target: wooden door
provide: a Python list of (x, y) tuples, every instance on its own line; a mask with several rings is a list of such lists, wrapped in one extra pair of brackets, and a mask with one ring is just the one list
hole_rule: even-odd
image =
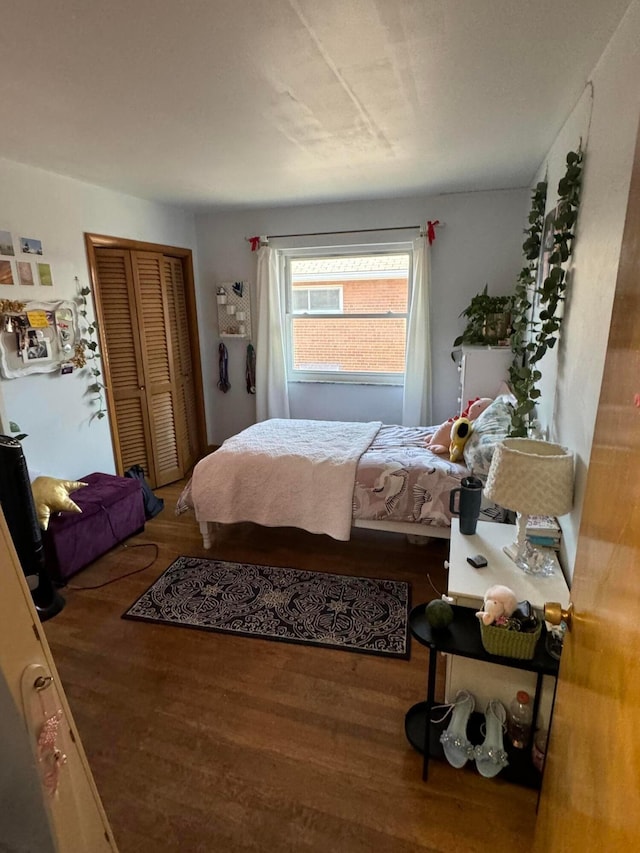
[[(42, 626), (39, 621), (3, 514), (0, 508), (0, 695), (0, 745), (2, 757), (0, 769), (0, 849), (57, 853), (116, 853), (117, 847), (106, 816)], [(44, 775), (54, 765), (44, 743), (37, 744), (43, 733), (43, 722), (51, 716), (60, 720), (53, 736), (55, 746), (67, 759), (59, 768), (58, 778)]]
[(103, 362), (113, 405), (111, 420), (117, 468), (121, 474), (134, 464), (141, 465), (151, 480), (155, 470), (139, 329), (139, 324), (130, 252), (126, 250), (97, 248), (95, 252), (96, 271), (99, 283), (99, 300), (101, 309), (100, 328), (103, 342), (102, 349)]
[(85, 237), (93, 285), (101, 349), (105, 371), (106, 394), (117, 469), (120, 474), (133, 464), (141, 464), (153, 488), (183, 478), (207, 446), (191, 250), (91, 234)]
[(640, 407), (640, 136), (637, 144), (608, 347), (588, 477), (572, 591), (575, 612), (572, 631), (566, 635), (534, 846), (539, 853), (576, 851), (621, 851), (637, 849), (640, 837), (640, 737), (637, 730), (640, 713)]
[(143, 368), (153, 459), (153, 469), (149, 476), (153, 485), (157, 487), (173, 482), (184, 475), (177, 424), (178, 398), (168, 310), (167, 289), (164, 277), (164, 257), (161, 253), (133, 251), (131, 257), (134, 281), (135, 300), (137, 305)]
[(185, 473), (196, 463), (199, 453), (198, 416), (188, 314), (182, 263), (179, 258), (164, 256), (164, 267), (171, 343), (174, 357), (177, 404), (176, 414), (177, 428), (182, 456), (182, 465)]

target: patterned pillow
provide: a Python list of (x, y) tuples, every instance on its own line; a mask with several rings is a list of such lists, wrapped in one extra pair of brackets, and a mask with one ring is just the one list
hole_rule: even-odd
[(500, 441), (508, 436), (511, 428), (511, 416), (513, 409), (507, 394), (496, 398), (493, 402), (473, 423), (473, 432), (465, 444), (463, 453), (466, 466), (478, 477), (484, 480), (488, 473), (495, 447)]

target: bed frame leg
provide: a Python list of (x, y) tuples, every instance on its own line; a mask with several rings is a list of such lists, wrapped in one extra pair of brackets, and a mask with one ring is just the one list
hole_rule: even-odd
[(199, 523), (200, 530), (203, 540), (203, 545), (204, 549), (210, 549), (212, 545), (213, 524), (211, 522), (203, 521)]

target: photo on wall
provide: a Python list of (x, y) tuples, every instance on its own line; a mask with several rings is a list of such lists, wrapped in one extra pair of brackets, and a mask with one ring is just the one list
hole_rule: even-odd
[(45, 335), (42, 329), (27, 329), (24, 338), (24, 345), (21, 351), (22, 357), (25, 362), (29, 362), (47, 360), (51, 359), (51, 348), (50, 341), (46, 339)]
[(45, 286), (52, 286), (53, 284), (52, 273), (50, 264), (46, 263), (37, 263), (40, 285)]
[(0, 255), (7, 255), (14, 256), (13, 238), (10, 232), (4, 230), (0, 230)]
[(17, 261), (19, 285), (28, 286), (34, 286), (34, 276), (32, 264), (27, 261)]
[(11, 262), (7, 260), (0, 260), (0, 285), (12, 285), (16, 282), (14, 282), (12, 267)]
[(20, 245), (23, 253), (32, 254), (43, 255), (42, 243), (39, 239), (22, 237), (20, 239)]

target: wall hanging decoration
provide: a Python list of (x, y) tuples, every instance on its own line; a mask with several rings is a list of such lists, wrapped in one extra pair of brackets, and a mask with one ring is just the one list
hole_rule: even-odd
[(523, 437), (528, 434), (530, 423), (540, 391), (535, 384), (543, 377), (536, 365), (556, 343), (562, 322), (562, 313), (566, 290), (568, 286), (566, 264), (572, 254), (580, 197), (583, 153), (580, 147), (577, 152), (568, 152), (566, 159), (566, 171), (558, 186), (558, 202), (545, 223), (547, 183), (539, 183), (533, 193), (527, 238), (523, 244), (523, 250), (527, 263), (518, 277), (512, 312), (512, 335), (511, 342), (514, 358), (509, 374), (511, 386), (517, 401), (512, 418), (511, 436)]
[(34, 286), (34, 274), (32, 264), (27, 261), (18, 261), (17, 265), (19, 284), (23, 286)]
[(228, 375), (228, 350), (224, 343), (219, 343), (219, 380), (217, 384), (219, 389), (225, 394), (231, 387)]
[(28, 254), (43, 255), (43, 250), (42, 243), (39, 239), (24, 237), (20, 237), (20, 245), (22, 252)]
[(5, 255), (14, 256), (13, 238), (10, 232), (5, 230), (0, 230), (0, 255)]
[(218, 329), (220, 337), (230, 337), (251, 338), (251, 308), (248, 282), (244, 281), (222, 283), (217, 289), (216, 298), (218, 317)]
[(67, 361), (79, 339), (76, 304), (68, 301), (50, 302), (29, 301), (25, 302), (13, 302), (9, 300), (0, 300), (0, 372), (5, 379), (12, 379), (35, 373), (49, 373), (59, 370), (61, 363)]
[(246, 367), (245, 371), (246, 387), (247, 393), (254, 395), (256, 392), (255, 381), (256, 359), (255, 350), (252, 344), (248, 344), (246, 356)]
[(11, 261), (7, 260), (0, 260), (0, 285), (12, 285), (15, 283), (13, 275), (12, 266)]
[(46, 263), (38, 263), (37, 265), (40, 284), (42, 286), (53, 286), (53, 281), (51, 268), (50, 264)]

